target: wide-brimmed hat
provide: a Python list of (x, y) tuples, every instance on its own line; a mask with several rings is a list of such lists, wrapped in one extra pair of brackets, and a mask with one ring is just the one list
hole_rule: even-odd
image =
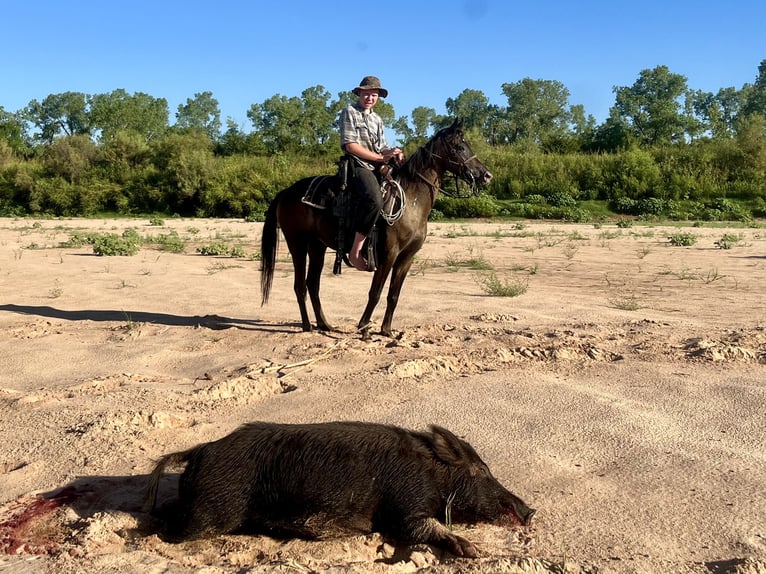
[(379, 78), (372, 76), (366, 76), (361, 80), (360, 85), (352, 90), (353, 94), (359, 95), (360, 90), (378, 90), (380, 98), (386, 98), (388, 94), (388, 90), (382, 87)]

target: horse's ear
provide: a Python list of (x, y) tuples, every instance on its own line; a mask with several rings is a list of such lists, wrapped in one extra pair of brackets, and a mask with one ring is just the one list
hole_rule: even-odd
[(464, 123), (464, 119), (460, 117), (459, 117), (454, 120), (452, 127), (453, 130), (462, 130), (463, 128)]

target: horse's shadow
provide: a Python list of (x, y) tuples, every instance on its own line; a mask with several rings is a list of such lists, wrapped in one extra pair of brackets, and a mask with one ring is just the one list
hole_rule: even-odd
[[(289, 324), (269, 323), (256, 319), (243, 319), (227, 317), (217, 315), (189, 316), (152, 312), (139, 311), (87, 309), (71, 311), (48, 306), (33, 306), (25, 305), (5, 304), (0, 306), (0, 310), (25, 315), (32, 315), (69, 321), (124, 322), (127, 321), (181, 327), (202, 327), (214, 330), (219, 330), (233, 328), (248, 330), (270, 332), (293, 332)], [(300, 327), (296, 323), (292, 326)]]

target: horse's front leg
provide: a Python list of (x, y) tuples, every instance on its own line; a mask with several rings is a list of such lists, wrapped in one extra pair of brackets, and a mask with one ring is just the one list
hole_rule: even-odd
[(394, 313), (397, 306), (399, 297), (402, 287), (411, 267), (414, 257), (414, 252), (405, 254), (398, 259), (394, 265), (391, 280), (387, 297), (387, 304), (386, 309), (381, 327), (381, 333), (385, 336), (391, 336), (392, 332), (391, 327)]
[(322, 242), (314, 241), (309, 246), (309, 260), (308, 273), (306, 282), (309, 296), (311, 300), (315, 315), (318, 329), (325, 331), (330, 331), (334, 329), (329, 325), (324, 316), (319, 294), (320, 289), (321, 275), (324, 265), (325, 256), (327, 248)]
[(368, 293), (368, 303), (357, 326), (359, 330), (363, 329), (369, 325), (373, 312), (379, 301), (386, 280), (391, 270), (393, 261), (389, 261), (388, 256), (385, 261), (377, 268), (374, 274), (371, 286)]

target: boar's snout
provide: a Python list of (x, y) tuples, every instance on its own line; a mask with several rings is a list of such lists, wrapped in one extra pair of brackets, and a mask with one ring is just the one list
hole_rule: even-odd
[(525, 506), (525, 511), (520, 511), (518, 516), (521, 522), (525, 526), (529, 526), (533, 518), (536, 513), (536, 509), (530, 508)]
[(509, 491), (504, 505), (508, 513), (519, 523), (524, 526), (529, 526), (531, 523), (533, 518), (536, 513), (536, 509), (530, 507), (521, 499)]

